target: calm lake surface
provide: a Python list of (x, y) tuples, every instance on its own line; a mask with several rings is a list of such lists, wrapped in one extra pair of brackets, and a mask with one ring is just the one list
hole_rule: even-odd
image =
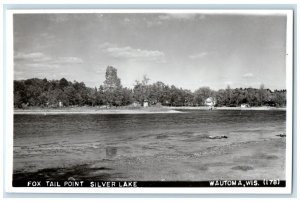
[[(51, 168), (53, 172), (62, 172), (68, 168), (69, 174), (78, 179), (91, 177), (108, 180), (202, 180), (215, 177), (219, 178), (249, 176), (263, 177), (274, 168), (273, 177), (284, 178), (285, 159), (284, 155), (285, 147), (285, 138), (281, 138), (275, 135), (285, 133), (286, 111), (237, 111), (221, 110), (209, 111), (189, 110), (185, 113), (163, 114), (127, 114), (45, 115), (14, 115), (14, 148), (13, 165), (15, 174), (35, 172)], [(220, 136), (225, 134), (228, 139), (209, 139), (208, 136)], [(223, 174), (217, 175), (218, 170), (222, 170)], [(267, 160), (270, 164), (264, 164)], [(72, 167), (74, 172), (69, 171)], [(69, 177), (62, 174), (63, 177)]]

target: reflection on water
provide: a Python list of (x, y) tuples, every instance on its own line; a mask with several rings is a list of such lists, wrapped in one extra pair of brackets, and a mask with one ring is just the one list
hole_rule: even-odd
[[(187, 113), (171, 114), (134, 114), (104, 115), (99, 114), (81, 115), (49, 115), (45, 116), (35, 115), (14, 115), (14, 171), (34, 171), (45, 168), (65, 167), (94, 162), (101, 162), (101, 166), (110, 167), (118, 162), (123, 161), (129, 164), (133, 163), (142, 170), (144, 165), (161, 164), (155, 161), (161, 158), (172, 159), (189, 159), (212, 154), (224, 153), (227, 147), (237, 145), (245, 142), (262, 141), (277, 138), (276, 135), (285, 132), (285, 125), (286, 115), (285, 111), (207, 111), (191, 110)], [(229, 138), (215, 140), (207, 137), (214, 136), (225, 136)], [(196, 166), (198, 170), (208, 169), (206, 165)], [(186, 167), (190, 162), (182, 162)], [(170, 174), (176, 176), (175, 172)], [(143, 169), (152, 169), (148, 167)]]
[(106, 150), (106, 156), (109, 160), (110, 159), (116, 156), (117, 154), (117, 147), (107, 147)]

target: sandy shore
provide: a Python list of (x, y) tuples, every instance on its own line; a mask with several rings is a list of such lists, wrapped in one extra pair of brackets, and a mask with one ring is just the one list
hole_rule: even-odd
[(45, 115), (66, 114), (149, 114), (168, 113), (183, 113), (183, 112), (171, 109), (150, 109), (152, 108), (144, 109), (83, 109), (77, 108), (79, 109), (73, 108), (75, 109), (40, 109), (20, 110), (14, 110), (14, 114), (28, 114)]
[[(260, 107), (251, 107), (247, 108), (235, 107), (214, 107), (213, 110), (259, 110), (263, 111), (270, 110), (280, 110), (284, 111), (287, 109), (284, 107), (271, 107), (264, 106)], [(207, 106), (192, 107), (188, 107), (182, 106), (184, 107), (169, 107), (170, 109), (177, 110), (208, 110), (211, 109)]]
[[(70, 108), (48, 109), (38, 108), (24, 109), (14, 109), (14, 114), (32, 114), (43, 115), (66, 114), (146, 114), (169, 113), (185, 113), (177, 110), (209, 110), (210, 108), (206, 106), (201, 106), (199, 107), (158, 107), (138, 108), (134, 108), (130, 109), (126, 108), (109, 108), (111, 109), (92, 107), (78, 107)], [(265, 107), (253, 107), (249, 108), (233, 107), (216, 107), (212, 110), (259, 110), (263, 111), (268, 110), (279, 110), (283, 111), (287, 108)]]

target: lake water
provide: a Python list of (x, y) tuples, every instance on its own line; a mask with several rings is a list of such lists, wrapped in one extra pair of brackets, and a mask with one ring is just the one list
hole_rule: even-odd
[[(241, 111), (217, 110), (209, 111), (189, 110), (185, 113), (163, 114), (115, 114), (41, 115), (14, 115), (14, 174), (36, 172), (46, 169), (55, 169), (51, 171), (64, 173), (67, 168), (70, 175), (79, 179), (91, 177), (109, 180), (126, 180), (130, 179), (141, 180), (198, 180), (220, 176), (214, 174), (221, 165), (232, 170), (223, 172), (222, 176), (232, 177), (229, 172), (237, 173), (234, 177), (253, 175), (260, 170), (258, 177), (273, 170), (268, 168), (269, 164), (264, 165), (266, 159), (275, 165), (273, 176), (278, 176), (283, 178), (285, 160), (284, 155), (280, 157), (280, 153), (285, 150), (285, 141), (276, 134), (285, 133), (286, 111)], [(221, 136), (226, 135), (227, 139), (210, 139), (209, 136)], [(235, 166), (247, 166), (251, 168), (246, 174), (247, 169), (235, 169)], [(279, 168), (283, 168), (283, 170), (275, 171)]]

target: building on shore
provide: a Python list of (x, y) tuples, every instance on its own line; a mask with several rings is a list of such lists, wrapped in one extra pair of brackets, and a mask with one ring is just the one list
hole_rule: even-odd
[(209, 97), (205, 100), (204, 105), (207, 106), (211, 107), (215, 106), (216, 102), (215, 98), (211, 97)]
[(58, 107), (63, 107), (63, 105), (62, 101), (59, 101), (58, 103)]
[(143, 107), (148, 107), (149, 105), (149, 101), (148, 100), (144, 100), (143, 103)]
[(243, 104), (241, 104), (241, 108), (250, 108), (250, 105), (245, 103)]

